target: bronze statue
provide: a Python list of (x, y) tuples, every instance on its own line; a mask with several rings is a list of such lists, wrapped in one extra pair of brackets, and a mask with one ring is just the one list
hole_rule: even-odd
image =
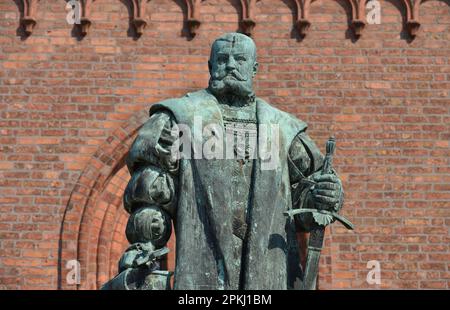
[[(131, 245), (119, 261), (119, 275), (105, 285), (105, 289), (165, 289), (169, 287), (169, 273), (158, 269), (158, 257), (168, 252), (165, 246), (171, 235), (173, 222), (176, 238), (176, 265), (174, 275), (174, 289), (314, 289), (318, 255), (307, 259), (311, 273), (307, 284), (300, 262), (296, 231), (311, 231), (323, 239), (323, 227), (337, 219), (351, 229), (351, 224), (337, 214), (343, 203), (343, 191), (340, 179), (331, 168), (331, 149), (324, 166), (324, 157), (306, 132), (307, 125), (290, 114), (278, 110), (256, 96), (253, 90), (253, 81), (258, 69), (255, 44), (251, 38), (239, 33), (228, 33), (220, 37), (213, 43), (209, 62), (210, 80), (208, 89), (186, 94), (183, 98), (165, 100), (150, 107), (150, 119), (144, 124), (132, 146), (126, 161), (131, 177), (124, 195), (124, 207), (131, 215), (125, 232)], [(321, 243), (316, 246), (320, 253)]]

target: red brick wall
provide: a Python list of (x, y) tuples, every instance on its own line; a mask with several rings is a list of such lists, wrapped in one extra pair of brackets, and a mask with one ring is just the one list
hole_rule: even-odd
[[(121, 196), (129, 176), (122, 162), (137, 130), (147, 117), (147, 110), (152, 103), (206, 86), (208, 78), (207, 61), (212, 40), (224, 32), (237, 31), (241, 8), (238, 0), (207, 0), (202, 3), (202, 24), (195, 39), (186, 38), (183, 20), (186, 10), (184, 1), (152, 0), (147, 4), (148, 24), (142, 37), (136, 39), (130, 33), (128, 1), (96, 0), (91, 9), (92, 27), (84, 40), (72, 35), (72, 26), (66, 23), (65, 0), (40, 0), (36, 16), (37, 24), (31, 37), (20, 36), (18, 0), (0, 0), (0, 288), (44, 289), (77, 288), (66, 283), (66, 260), (78, 259), (82, 268), (80, 288), (94, 288), (115, 274), (117, 261), (127, 244), (124, 233), (127, 216), (121, 205)], [(450, 288), (449, 262), (450, 186), (449, 144), (450, 132), (450, 1), (429, 0), (420, 6), (421, 29), (413, 41), (404, 30), (405, 8), (401, 0), (381, 1), (381, 25), (367, 25), (360, 40), (355, 40), (348, 26), (351, 12), (348, 0), (316, 0), (311, 7), (311, 29), (302, 41), (293, 29), (295, 10), (294, 0), (263, 0), (256, 3), (254, 38), (258, 47), (260, 70), (256, 83), (257, 94), (281, 109), (291, 112), (309, 123), (309, 132), (321, 148), (329, 135), (335, 134), (338, 146), (335, 164), (344, 181), (346, 200), (344, 212), (358, 228), (350, 233), (336, 224), (328, 231), (327, 248), (323, 254), (319, 286), (325, 288)], [(366, 284), (368, 260), (380, 260), (382, 285)]]

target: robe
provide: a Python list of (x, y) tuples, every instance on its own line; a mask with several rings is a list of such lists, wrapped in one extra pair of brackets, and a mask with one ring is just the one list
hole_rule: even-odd
[[(301, 286), (302, 276), (296, 232), (302, 226), (306, 231), (309, 219), (304, 215), (293, 221), (282, 213), (293, 208), (304, 207), (309, 203), (304, 195), (306, 187), (299, 186), (303, 180), (320, 168), (323, 157), (318, 149), (305, 133), (307, 125), (293, 116), (271, 106), (260, 98), (256, 98), (256, 116), (258, 124), (275, 125), (278, 129), (278, 163), (275, 169), (265, 169), (261, 158), (253, 159), (249, 206), (249, 219), (241, 264), (238, 284), (232, 279), (236, 277), (236, 269), (233, 265), (233, 228), (228, 200), (232, 189), (229, 176), (232, 172), (227, 161), (235, 159), (181, 159), (163, 164), (158, 157), (158, 146), (168, 118), (160, 118), (141, 130), (127, 158), (127, 164), (132, 176), (124, 196), (125, 208), (133, 213), (133, 202), (144, 201), (155, 203), (148, 191), (136, 190), (141, 187), (147, 188), (158, 182), (160, 188), (166, 188), (156, 197), (168, 197), (167, 188), (174, 198), (168, 199), (158, 205), (173, 219), (176, 237), (176, 264), (174, 276), (174, 289), (295, 289)], [(176, 124), (185, 124), (195, 133), (194, 119), (201, 115), (203, 126), (214, 123), (224, 128), (218, 100), (207, 90), (201, 90), (176, 99), (166, 100), (151, 106), (150, 117), (163, 113), (170, 116)], [(303, 168), (288, 155), (297, 147), (309, 157), (308, 166)], [(206, 138), (199, 134), (194, 136), (198, 145), (203, 145)], [(266, 143), (271, 144), (274, 140), (269, 129)], [(144, 174), (158, 171), (153, 179)], [(301, 140), (293, 147), (294, 139)]]

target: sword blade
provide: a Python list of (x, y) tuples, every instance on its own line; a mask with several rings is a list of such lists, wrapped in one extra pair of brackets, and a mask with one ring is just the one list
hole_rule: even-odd
[(304, 277), (303, 282), (303, 290), (316, 290), (316, 281), (318, 273), (319, 265), (321, 250), (323, 246), (324, 237), (325, 231), (325, 227), (316, 224), (314, 228), (311, 230), (309, 239), (308, 248), (307, 258)]

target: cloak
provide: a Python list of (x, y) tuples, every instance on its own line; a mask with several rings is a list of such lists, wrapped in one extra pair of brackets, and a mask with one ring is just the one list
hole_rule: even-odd
[[(307, 127), (305, 123), (288, 114), (273, 107), (261, 99), (256, 98), (257, 124), (277, 124), (279, 129), (279, 163), (276, 169), (261, 169), (261, 158), (253, 159), (251, 194), (249, 209), (250, 217), (242, 262), (241, 289), (259, 290), (264, 289), (291, 289), (300, 287), (302, 276), (294, 223), (282, 213), (292, 208), (291, 191), (287, 156), (293, 139)], [(176, 265), (174, 277), (174, 289), (239, 289), (230, 285), (228, 273), (232, 252), (232, 222), (224, 219), (231, 219), (230, 210), (227, 204), (231, 188), (230, 184), (228, 159), (180, 159), (176, 210), (173, 218), (176, 237)], [(214, 123), (223, 127), (222, 115), (216, 98), (207, 90), (201, 90), (177, 99), (166, 100), (152, 106), (150, 110), (150, 115), (160, 111), (170, 112), (178, 124), (185, 124), (193, 130), (194, 116), (202, 116), (203, 125)], [(268, 140), (272, 139), (269, 133)]]

